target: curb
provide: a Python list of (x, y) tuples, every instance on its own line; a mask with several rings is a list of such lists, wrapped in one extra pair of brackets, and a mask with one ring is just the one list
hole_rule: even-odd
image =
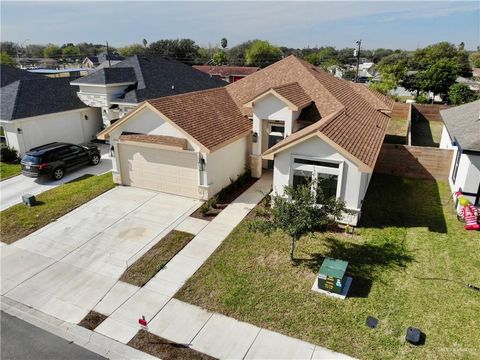
[(93, 352), (110, 359), (121, 360), (135, 359), (142, 360), (153, 360), (158, 358), (135, 349), (101, 334), (95, 332), (79, 326), (59, 319), (22, 304), (5, 296), (0, 296), (0, 306), (2, 311), (18, 318), (44, 330)]

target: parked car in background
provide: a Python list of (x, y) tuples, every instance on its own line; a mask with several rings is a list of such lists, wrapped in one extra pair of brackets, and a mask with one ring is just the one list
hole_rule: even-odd
[(55, 142), (30, 149), (21, 159), (22, 174), (29, 177), (34, 177), (49, 176), (56, 180), (62, 179), (66, 171), (70, 171), (71, 169), (86, 165), (96, 165), (100, 162), (101, 156), (98, 147), (94, 144), (89, 143), (76, 145), (68, 143)]

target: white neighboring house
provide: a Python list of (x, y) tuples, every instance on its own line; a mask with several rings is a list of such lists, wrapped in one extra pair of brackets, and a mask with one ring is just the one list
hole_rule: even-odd
[(224, 86), (225, 82), (219, 79), (213, 78), (204, 73), (178, 61), (158, 56), (141, 56), (135, 55), (115, 64), (110, 67), (103, 67), (91, 74), (72, 81), (70, 85), (79, 86), (78, 96), (86, 105), (101, 109), (104, 127), (109, 126), (128, 113), (134, 108), (145, 100)]
[(102, 122), (100, 113), (98, 109), (88, 107), (77, 98), (75, 90), (69, 83), (69, 78), (37, 78), (39, 79), (18, 80), (0, 88), (1, 103), (0, 123), (4, 130), (7, 144), (15, 149), (22, 155), (31, 148), (53, 142), (64, 142), (79, 143), (88, 142), (96, 139), (96, 135), (101, 129)]
[(343, 221), (354, 225), (358, 222), (363, 201), (384, 137), (389, 118), (385, 113), (391, 110), (393, 102), (382, 95), (371, 91), (365, 86), (341, 80), (292, 55), (223, 88), (206, 90), (147, 101), (132, 112), (100, 133), (98, 138), (110, 140), (115, 154), (114, 179), (117, 183), (162, 191), (203, 199), (210, 198), (250, 167), (253, 177), (260, 177), (265, 169), (273, 169), (273, 186), (275, 192), (282, 194), (285, 185), (297, 185), (314, 178), (322, 179), (321, 187), (327, 194), (344, 200), (354, 214), (344, 217)]
[(449, 176), (449, 182), (452, 193), (461, 189), (464, 195), (468, 197), (471, 202), (477, 206), (480, 206), (480, 100), (440, 111), (444, 124), (440, 145), (440, 148), (451, 149), (455, 150)]

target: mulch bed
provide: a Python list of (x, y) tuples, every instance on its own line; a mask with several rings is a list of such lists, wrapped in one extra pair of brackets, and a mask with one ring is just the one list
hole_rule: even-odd
[(141, 351), (157, 357), (163, 360), (171, 360), (175, 359), (184, 360), (214, 360), (214, 358), (189, 348), (187, 345), (179, 344), (169, 341), (151, 333), (147, 333), (145, 330), (140, 330), (133, 339), (129, 341), (127, 345)]
[(196, 218), (205, 220), (210, 221), (216, 217), (220, 212), (250, 187), (258, 181), (258, 178), (248, 178), (245, 182), (243, 186), (239, 187), (233, 191), (227, 193), (218, 200), (217, 204), (214, 209), (210, 210), (208, 213), (204, 214), (202, 213), (200, 208), (198, 209), (192, 214), (189, 216)]
[(84, 317), (78, 325), (93, 331), (93, 330), (101, 324), (101, 323), (108, 317), (104, 315), (99, 313), (92, 310)]

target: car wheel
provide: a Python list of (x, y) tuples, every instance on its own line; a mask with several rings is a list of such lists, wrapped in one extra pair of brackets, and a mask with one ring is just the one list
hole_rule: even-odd
[(98, 165), (100, 161), (100, 156), (96, 154), (92, 156), (91, 159), (91, 164), (94, 165)]
[(55, 168), (52, 174), (52, 178), (55, 180), (59, 180), (63, 178), (64, 176), (64, 170), (61, 168)]

